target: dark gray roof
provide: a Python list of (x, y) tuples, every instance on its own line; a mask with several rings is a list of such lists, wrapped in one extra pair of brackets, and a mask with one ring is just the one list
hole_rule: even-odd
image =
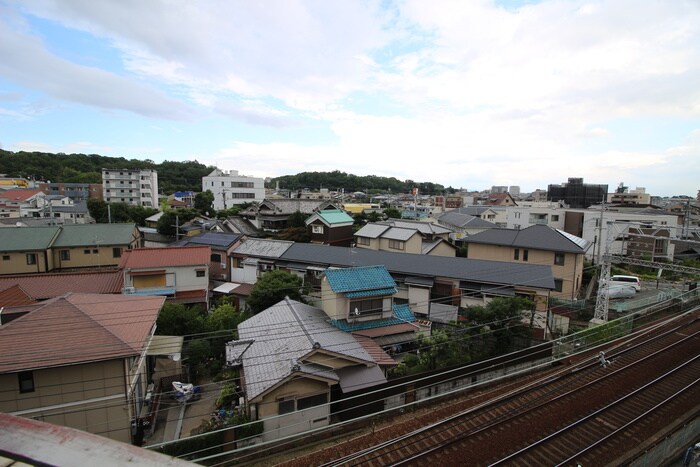
[(233, 233), (213, 232), (207, 232), (181, 240), (172, 244), (172, 246), (210, 245), (212, 248), (223, 249), (227, 249), (241, 239), (242, 235)]
[(443, 222), (447, 224), (459, 227), (469, 227), (478, 228), (482, 227), (491, 229), (498, 227), (493, 223), (482, 219), (469, 214), (461, 213), (455, 210), (446, 212), (438, 218), (439, 222)]
[(295, 243), (280, 256), (281, 260), (317, 265), (342, 267), (384, 265), (389, 272), (422, 277), (442, 277), (494, 284), (517, 285), (553, 289), (554, 283), (551, 268), (547, 265), (542, 265), (469, 259), (458, 257), (445, 257), (378, 251), (360, 248), (349, 248), (315, 244)]
[(378, 224), (391, 225), (389, 226), (411, 229), (416, 229), (424, 235), (436, 235), (450, 233), (452, 232), (452, 230), (443, 226), (434, 223), (410, 220), (388, 219), (388, 220), (379, 222)]
[(582, 254), (590, 247), (590, 243), (584, 240), (569, 234), (565, 234), (557, 230), (545, 225), (534, 225), (521, 230), (509, 229), (491, 229), (469, 236), (466, 240), (467, 243), (472, 243), (501, 245), (517, 247), (569, 253)]
[(247, 238), (242, 241), (232, 252), (242, 256), (249, 256), (263, 258), (280, 258), (283, 252), (293, 244), (293, 242), (289, 241), (252, 238)]

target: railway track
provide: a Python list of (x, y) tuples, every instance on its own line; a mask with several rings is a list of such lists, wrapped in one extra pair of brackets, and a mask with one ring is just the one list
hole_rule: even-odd
[[(594, 355), (564, 371), (470, 408), (426, 427), (331, 462), (325, 465), (424, 465), (435, 464), (488, 465), (493, 464), (510, 465), (575, 464), (583, 460), (588, 465), (601, 463), (605, 459), (619, 459), (621, 452), (628, 452), (658, 429), (660, 419), (682, 417), (690, 406), (694, 412), (700, 393), (698, 378), (700, 374), (700, 322), (692, 315), (681, 322), (657, 328), (653, 336), (642, 334), (606, 350), (605, 365)], [(660, 367), (667, 370), (658, 375)]]

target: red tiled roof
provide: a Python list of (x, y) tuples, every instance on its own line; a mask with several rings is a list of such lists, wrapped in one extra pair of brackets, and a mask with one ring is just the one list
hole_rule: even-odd
[(152, 329), (166, 297), (87, 294), (68, 294), (36, 305), (30, 313), (0, 327), (0, 373), (15, 372), (19, 371), (123, 358), (140, 355), (149, 343)]
[(104, 271), (83, 272), (75, 273), (47, 273), (26, 275), (0, 276), (0, 289), (14, 285), (19, 285), (33, 300), (43, 300), (64, 295), (69, 292), (80, 293), (119, 294), (123, 286), (123, 276), (121, 271)]
[(391, 357), (375, 342), (371, 338), (355, 334), (354, 335), (355, 338), (369, 354), (378, 365), (383, 366), (396, 366), (398, 363)]
[[(36, 303), (19, 285), (15, 284), (8, 287), (0, 291), (0, 308), (5, 307), (28, 305), (31, 304)], [(0, 289), (4, 288), (0, 283)]]
[(122, 256), (119, 266), (120, 270), (128, 268), (134, 269), (139, 268), (145, 268), (199, 265), (208, 265), (210, 261), (211, 251), (211, 247), (207, 246), (185, 246), (181, 247), (145, 248), (139, 248), (125, 251)]
[(42, 190), (30, 189), (12, 189), (0, 193), (0, 198), (4, 198), (13, 201), (24, 201), (39, 193), (43, 193)]

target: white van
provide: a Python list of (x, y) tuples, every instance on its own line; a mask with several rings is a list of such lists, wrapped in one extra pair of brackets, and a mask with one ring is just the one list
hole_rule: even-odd
[(635, 276), (621, 275), (613, 275), (610, 279), (610, 287), (619, 286), (632, 286), (636, 292), (641, 291), (641, 286), (639, 278)]

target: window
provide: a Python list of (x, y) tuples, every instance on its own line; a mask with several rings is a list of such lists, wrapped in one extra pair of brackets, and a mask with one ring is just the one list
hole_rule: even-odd
[(556, 265), (563, 266), (565, 263), (565, 254), (563, 253), (555, 253), (554, 260), (554, 264)]
[(205, 270), (197, 270), (196, 273), (196, 277), (205, 277)]
[(220, 263), (221, 261), (221, 255), (217, 253), (213, 253), (210, 257), (210, 261), (213, 263)]
[(397, 240), (389, 240), (389, 248), (392, 249), (400, 250), (404, 250), (405, 246), (404, 247), (405, 242)]
[(325, 404), (327, 403), (327, 393), (301, 398), (297, 400), (297, 410), (302, 410), (313, 407)]
[(27, 265), (35, 265), (36, 263), (36, 254), (34, 253), (30, 253), (26, 255), (26, 259)]
[(357, 316), (363, 316), (377, 314), (381, 314), (383, 311), (383, 298), (372, 298), (368, 299), (351, 301), (350, 304), (349, 317)]
[(520, 251), (519, 249), (515, 249), (514, 252), (514, 260), (519, 260), (519, 255)]
[(280, 415), (293, 412), (295, 411), (295, 400), (291, 398), (287, 400), (283, 399), (278, 401), (278, 414)]
[(529, 254), (528, 256), (529, 251), (527, 250), (523, 250), (523, 261), (528, 261), (528, 258)]
[(60, 253), (60, 260), (63, 261), (69, 261), (70, 259), (70, 250), (61, 250)]
[(33, 373), (30, 371), (25, 371), (23, 372), (19, 372), (18, 375), (19, 389), (20, 393), (34, 392), (35, 388), (33, 378)]
[(2, 259), (5, 261), (9, 261), (10, 259), (10, 255), (3, 255)]
[(239, 258), (233, 258), (233, 263), (234, 267), (240, 269), (244, 268), (244, 263), (243, 259)]
[(370, 239), (366, 237), (357, 237), (357, 244), (360, 245), (369, 245), (370, 243)]
[(99, 253), (98, 249), (93, 249), (92, 252), (93, 254), (97, 254)]
[(113, 258), (120, 258), (122, 255), (122, 248), (116, 247), (111, 250), (113, 250), (112, 255), (113, 253)]
[(559, 221), (559, 215), (551, 215), (551, 220), (552, 222), (556, 222)]
[(563, 286), (563, 280), (559, 279), (554, 279), (555, 291), (560, 292), (562, 292)]
[(312, 225), (312, 233), (315, 234), (323, 234), (324, 231), (323, 226), (324, 225)]

